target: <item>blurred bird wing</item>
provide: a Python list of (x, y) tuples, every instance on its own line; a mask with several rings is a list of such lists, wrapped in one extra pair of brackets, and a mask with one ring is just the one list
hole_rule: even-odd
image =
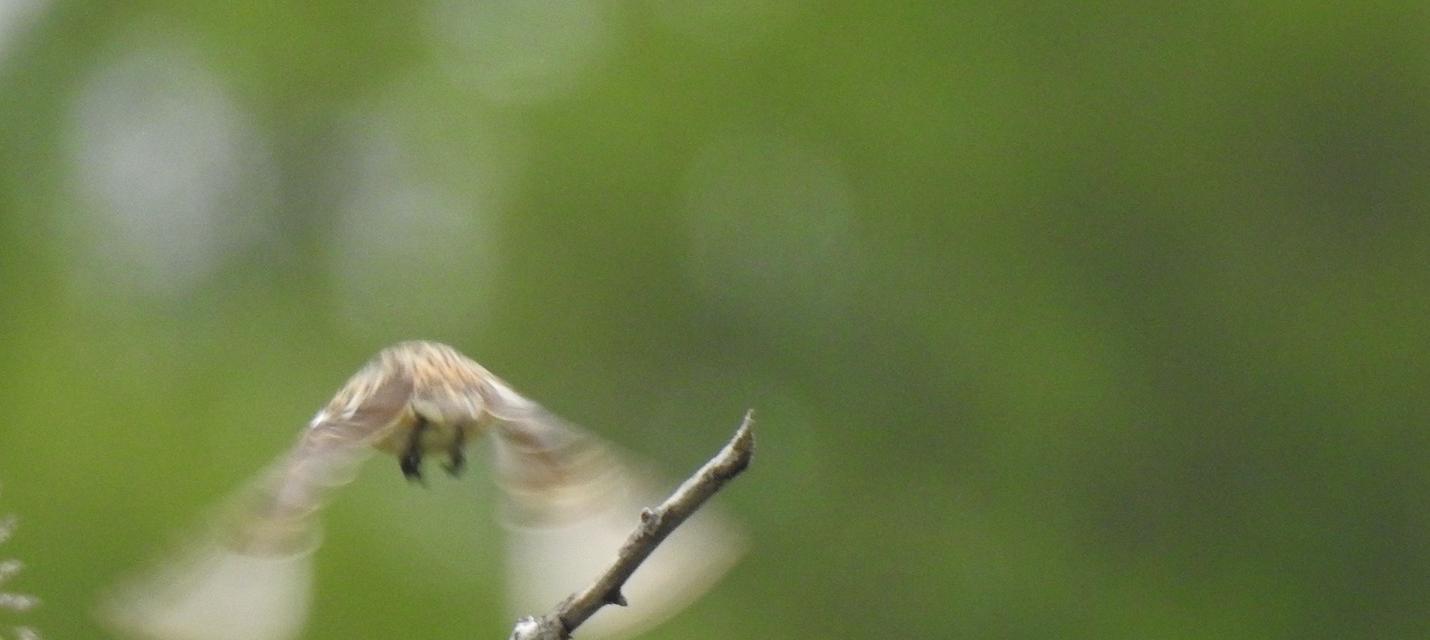
[(391, 374), (375, 382), (361, 401), (339, 406), (343, 396), (363, 375), (375, 375), (368, 368), (356, 375), (328, 408), (318, 414), (291, 451), (221, 507), (210, 522), (174, 556), (115, 590), (109, 597), (101, 615), (116, 628), (134, 636), (154, 640), (286, 640), (297, 636), (306, 620), (312, 582), (311, 553), (320, 538), (315, 514), (335, 489), (351, 481), (359, 464), (369, 456), (374, 442), (382, 437), (400, 416), (411, 392), (411, 380)]
[[(498, 380), (487, 396), (488, 409), (499, 421), (494, 428), (497, 482), (504, 492), (508, 551), (509, 591), (517, 615), (535, 615), (589, 585), (616, 557), (618, 550), (638, 523), (641, 509), (659, 504), (676, 485), (657, 481), (648, 474), (651, 467), (521, 396)], [(581, 626), (578, 635), (584, 639), (628, 637), (675, 614), (715, 583), (743, 552), (744, 540), (739, 528), (713, 505), (708, 505), (667, 538), (622, 590), (630, 603), (630, 608), (607, 607)]]

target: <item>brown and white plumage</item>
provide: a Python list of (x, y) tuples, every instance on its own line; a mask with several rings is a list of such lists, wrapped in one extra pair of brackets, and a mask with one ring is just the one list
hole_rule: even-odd
[[(596, 567), (611, 558), (642, 507), (660, 499), (632, 469), (627, 458), (527, 399), (491, 373), (448, 345), (414, 340), (387, 347), (357, 372), (312, 420), (289, 452), (231, 501), (188, 549), (112, 594), (104, 617), (121, 630), (153, 640), (281, 640), (297, 636), (306, 617), (312, 571), (308, 554), (317, 546), (316, 514), (333, 490), (351, 481), (360, 463), (377, 450), (396, 455), (404, 475), (420, 478), (422, 458), (432, 455), (444, 456), (453, 475), (462, 468), (464, 446), (483, 433), (495, 436), (497, 480), (507, 498), (511, 592), (526, 614), (547, 608), (594, 576)], [(621, 611), (583, 627), (583, 638), (620, 634), (659, 620), (684, 604), (727, 568), (739, 551), (738, 535), (716, 515), (689, 523), (626, 588), (640, 613)]]

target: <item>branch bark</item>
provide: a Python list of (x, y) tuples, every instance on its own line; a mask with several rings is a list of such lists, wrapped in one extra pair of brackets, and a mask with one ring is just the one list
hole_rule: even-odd
[(614, 562), (586, 589), (565, 599), (552, 612), (540, 617), (524, 617), (518, 621), (508, 640), (567, 640), (576, 629), (604, 606), (611, 604), (627, 606), (622, 588), (633, 573), (670, 534), (728, 482), (747, 468), (754, 453), (753, 411), (747, 411), (733, 438), (659, 506), (641, 510), (639, 523), (621, 547)]

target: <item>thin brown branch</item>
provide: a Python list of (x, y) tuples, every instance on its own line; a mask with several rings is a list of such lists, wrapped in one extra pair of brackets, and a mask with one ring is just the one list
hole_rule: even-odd
[(746, 413), (733, 438), (659, 506), (642, 510), (639, 523), (622, 546), (615, 561), (586, 589), (569, 597), (558, 605), (554, 611), (540, 618), (528, 617), (519, 620), (508, 640), (565, 640), (582, 624), (601, 608), (609, 604), (627, 605), (621, 589), (634, 572), (669, 535), (727, 482), (745, 470), (751, 461), (754, 449), (752, 411)]

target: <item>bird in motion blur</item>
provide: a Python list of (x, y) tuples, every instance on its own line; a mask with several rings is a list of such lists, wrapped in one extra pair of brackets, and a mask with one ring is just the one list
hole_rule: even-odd
[[(522, 614), (546, 609), (590, 580), (614, 555), (642, 507), (659, 500), (658, 487), (630, 457), (522, 396), (509, 385), (449, 345), (413, 340), (383, 349), (344, 384), (330, 402), (315, 415), (286, 454), (216, 511), (214, 517), (178, 551), (111, 591), (101, 612), (108, 624), (129, 635), (156, 640), (284, 640), (298, 636), (306, 621), (312, 578), (311, 553), (318, 545), (317, 513), (335, 489), (353, 480), (359, 464), (375, 452), (392, 453), (403, 476), (420, 482), (426, 459), (435, 457), (453, 477), (465, 469), (467, 445), (484, 435), (495, 444), (494, 474), (504, 496), (509, 593)], [(702, 512), (669, 538), (624, 588), (633, 607), (602, 613), (581, 628), (582, 638), (627, 636), (679, 610), (720, 576), (740, 553), (740, 535), (720, 514)]]

